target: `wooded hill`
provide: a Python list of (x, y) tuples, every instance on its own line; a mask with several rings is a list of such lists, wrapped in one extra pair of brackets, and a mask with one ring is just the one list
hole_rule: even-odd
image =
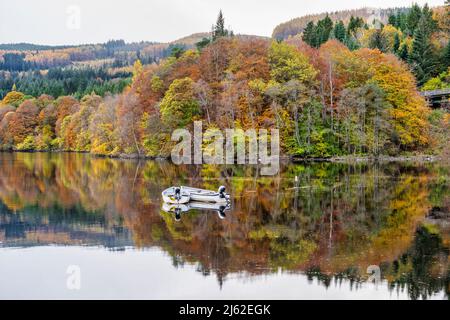
[(408, 8), (390, 8), (386, 9), (370, 8), (362, 8), (360, 9), (344, 10), (332, 12), (325, 12), (316, 14), (306, 15), (281, 23), (275, 27), (273, 32), (272, 37), (276, 39), (286, 39), (302, 33), (306, 27), (307, 23), (311, 21), (315, 23), (324, 18), (328, 15), (333, 22), (342, 21), (346, 24), (348, 24), (352, 16), (361, 18), (369, 25), (373, 25), (378, 22), (385, 24), (388, 22), (389, 15), (399, 12), (404, 12), (408, 10)]
[[(80, 151), (109, 156), (133, 156), (167, 157), (175, 143), (170, 138), (176, 128), (192, 128), (193, 121), (204, 120), (204, 130), (235, 128), (276, 128), (280, 130), (282, 153), (300, 157), (328, 157), (338, 155), (371, 155), (427, 152), (448, 153), (449, 124), (450, 117), (445, 110), (431, 110), (418, 90), (417, 84), (432, 87), (448, 86), (449, 49), (448, 34), (448, 10), (435, 12), (426, 6), (422, 8), (415, 5), (409, 11), (390, 15), (388, 24), (379, 28), (367, 28), (361, 22), (361, 18), (351, 18), (348, 24), (332, 22), (328, 16), (315, 23), (309, 23), (308, 32), (283, 42), (262, 38), (236, 36), (224, 27), (224, 17), (220, 14), (210, 37), (204, 38), (189, 49), (175, 44), (167, 58), (148, 65), (136, 59), (130, 71), (132, 75), (121, 93), (93, 90), (80, 96), (26, 95), (15, 84), (0, 102), (0, 145), (4, 150), (51, 150)], [(62, 73), (59, 80), (66, 85), (67, 81)], [(73, 76), (83, 82), (84, 76)]]

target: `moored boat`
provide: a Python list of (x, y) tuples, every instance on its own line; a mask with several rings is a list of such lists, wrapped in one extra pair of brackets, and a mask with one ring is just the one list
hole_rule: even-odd
[(184, 204), (189, 202), (190, 200), (190, 195), (179, 187), (172, 187), (163, 191), (162, 194), (163, 201), (166, 203), (179, 204)]
[(180, 204), (184, 204), (190, 201), (204, 202), (211, 203), (222, 203), (227, 204), (230, 200), (230, 196), (224, 191), (226, 190), (224, 186), (221, 186), (218, 191), (214, 191), (196, 188), (183, 186), (179, 187), (172, 187), (167, 189), (162, 192), (163, 201), (167, 203)]

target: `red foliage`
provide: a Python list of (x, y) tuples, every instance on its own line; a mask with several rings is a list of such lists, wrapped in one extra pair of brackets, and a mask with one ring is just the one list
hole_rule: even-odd
[(11, 118), (8, 124), (8, 133), (15, 143), (19, 143), (23, 141), (26, 137), (34, 132), (34, 130), (38, 123), (38, 119), (39, 109), (36, 104), (33, 100), (26, 100), (18, 107), (16, 111)]
[(56, 114), (57, 112), (56, 129), (55, 127), (56, 134), (59, 134), (59, 131), (61, 127), (62, 122), (65, 117), (70, 115), (73, 114), (79, 110), (79, 103), (75, 98), (68, 96), (63, 96), (65, 97), (60, 97), (56, 102), (56, 109), (57, 107)]

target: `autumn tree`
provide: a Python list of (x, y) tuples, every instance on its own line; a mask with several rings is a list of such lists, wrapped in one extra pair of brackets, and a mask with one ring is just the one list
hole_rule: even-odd
[(38, 119), (39, 109), (36, 105), (34, 100), (26, 100), (19, 106), (10, 121), (8, 127), (8, 134), (12, 137), (15, 144), (18, 144), (22, 142), (29, 136), (33, 136), (34, 130), (38, 123)]
[(65, 150), (80, 151), (90, 151), (91, 147), (91, 134), (89, 130), (89, 123), (91, 120), (91, 115), (98, 107), (102, 101), (101, 97), (94, 94), (90, 94), (82, 98), (80, 102), (80, 109), (75, 113), (69, 116), (64, 119), (61, 131), (62, 145)]
[(57, 117), (57, 111), (55, 105), (52, 100), (49, 100), (47, 105), (43, 106), (39, 113), (38, 120), (39, 124), (36, 130), (36, 148), (39, 150), (47, 150), (51, 149), (56, 146), (53, 144), (53, 140), (56, 138), (55, 133), (55, 128)]
[(61, 125), (65, 117), (75, 113), (79, 108), (79, 103), (75, 98), (68, 96), (58, 98), (55, 102), (56, 108), (56, 116), (55, 131), (57, 135), (59, 135), (59, 131), (61, 127)]
[(7, 113), (12, 112), (13, 112), (17, 109), (10, 105), (3, 105), (5, 106), (0, 106), (0, 123), (1, 121)]
[(292, 46), (284, 43), (272, 42), (269, 52), (269, 60), (271, 80), (266, 91), (274, 100), (284, 106), (284, 110), (278, 111), (282, 126), (282, 133), (286, 141), (290, 139), (292, 142), (286, 146), (292, 150), (301, 144), (301, 140), (299, 126), (299, 119), (300, 113), (309, 101), (312, 93), (309, 88), (313, 85), (317, 72), (310, 63), (308, 57)]
[(199, 103), (195, 98), (194, 83), (192, 79), (188, 78), (174, 80), (170, 86), (160, 104), (161, 119), (164, 124), (171, 128), (176, 128), (183, 127), (190, 123), (193, 117), (199, 113)]
[(17, 107), (24, 101), (26, 97), (25, 96), (22, 92), (20, 92), (13, 90), (6, 94), (6, 95), (1, 102), (2, 105), (10, 105), (16, 107)]
[(144, 112), (142, 107), (139, 103), (137, 93), (130, 92), (120, 97), (118, 104), (117, 115), (117, 125), (115, 129), (119, 144), (119, 150), (127, 154), (137, 153), (138, 155), (142, 154), (140, 131), (139, 121), (140, 121)]
[(292, 46), (284, 43), (272, 42), (269, 51), (269, 62), (271, 79), (279, 83), (284, 83), (294, 79), (305, 83), (312, 81), (316, 74), (316, 72), (313, 67), (309, 62), (307, 57)]
[(117, 135), (117, 131), (115, 128), (117, 121), (117, 115), (118, 97), (106, 97), (93, 112), (89, 124), (89, 130), (91, 141), (91, 151), (93, 154), (106, 155), (117, 155), (119, 150), (119, 143)]
[(360, 58), (364, 59), (368, 63), (373, 74), (370, 81), (375, 81), (386, 95), (386, 101), (393, 106), (388, 110), (390, 117), (394, 135), (391, 138), (394, 144), (397, 143), (401, 149), (406, 149), (423, 148), (429, 141), (428, 130), (429, 126), (427, 118), (430, 111), (425, 101), (419, 94), (416, 89), (415, 79), (406, 66), (402, 63), (393, 55), (384, 55), (379, 52), (367, 49), (361, 49), (355, 53)]

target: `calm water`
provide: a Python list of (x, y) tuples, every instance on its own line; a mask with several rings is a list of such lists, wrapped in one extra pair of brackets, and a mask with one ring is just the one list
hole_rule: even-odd
[[(51, 298), (74, 299), (82, 298), (219, 299), (448, 299), (450, 288), (449, 280), (450, 208), (449, 167), (441, 164), (417, 164), (351, 165), (322, 163), (284, 166), (278, 177), (261, 177), (253, 167), (175, 166), (166, 162), (101, 159), (81, 154), (52, 154), (0, 153), (0, 298)], [(232, 207), (221, 217), (216, 210), (192, 210), (184, 212), (178, 222), (173, 213), (162, 210), (161, 191), (171, 185), (186, 185), (214, 189), (224, 184), (232, 196)], [(372, 275), (366, 271), (370, 265), (374, 271)]]

